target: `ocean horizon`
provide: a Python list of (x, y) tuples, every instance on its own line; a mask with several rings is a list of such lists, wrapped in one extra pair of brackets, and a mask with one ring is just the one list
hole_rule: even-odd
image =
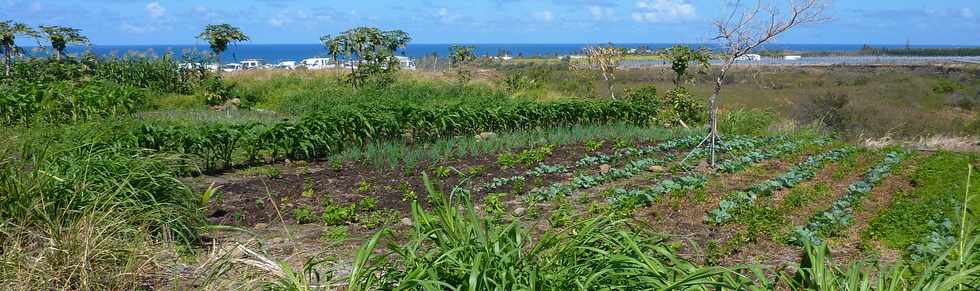
[[(270, 63), (285, 61), (297, 61), (308, 58), (319, 57), (327, 57), (327, 52), (321, 44), (232, 44), (222, 56), (222, 62), (235, 62), (247, 59), (260, 59)], [(477, 55), (486, 56), (508, 55), (518, 57), (555, 57), (580, 53), (584, 48), (597, 44), (577, 43), (533, 44), (493, 44), (486, 43), (482, 44), (460, 44), (474, 47)], [(149, 56), (159, 56), (169, 53), (179, 55), (191, 51), (211, 52), (207, 44), (187, 44), (185, 45), (108, 45), (74, 46), (68, 48), (68, 54), (80, 54), (89, 51), (99, 56), (122, 56), (134, 54)], [(906, 44), (771, 44), (761, 48), (765, 50), (784, 50), (798, 52), (837, 52), (844, 53), (857, 51), (866, 45), (877, 48), (906, 48)], [(415, 58), (434, 56), (444, 57), (448, 55), (450, 44), (409, 44), (406, 48), (399, 51), (400, 55)], [(616, 47), (633, 48), (647, 47), (654, 50), (669, 47), (676, 43), (615, 43)], [(908, 45), (912, 48), (975, 48), (980, 46), (958, 45)], [(679, 43), (697, 48), (717, 48), (716, 44)], [(41, 56), (46, 53), (35, 47), (25, 47), (29, 55)]]

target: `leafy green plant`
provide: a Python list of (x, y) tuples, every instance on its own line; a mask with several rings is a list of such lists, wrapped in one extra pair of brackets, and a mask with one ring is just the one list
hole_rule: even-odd
[(367, 229), (376, 229), (382, 227), (394, 225), (398, 222), (400, 215), (398, 211), (390, 209), (383, 209), (381, 210), (373, 211), (363, 214), (358, 220), (359, 225)]
[(374, 197), (370, 196), (369, 197), (365, 197), (359, 200), (356, 204), (355, 208), (359, 211), (372, 211), (377, 209), (378, 200)]
[(338, 225), (355, 221), (356, 210), (354, 206), (345, 207), (340, 205), (335, 205), (329, 200), (325, 200), (323, 204), (323, 211), (321, 215), (322, 221), (325, 225)]
[(602, 147), (605, 142), (605, 140), (589, 140), (585, 142), (586, 149), (591, 152), (594, 152), (598, 150)]
[(554, 148), (552, 145), (545, 145), (529, 149), (526, 149), (518, 153), (505, 152), (498, 157), (498, 164), (505, 168), (513, 167), (519, 165), (530, 167), (541, 162), (549, 156), (550, 156)]
[(402, 194), (402, 201), (405, 202), (410, 202), (414, 201), (418, 199), (418, 196), (416, 192), (412, 187), (411, 185), (406, 182), (403, 182), (399, 187), (400, 190)]
[(370, 183), (365, 180), (361, 180), (357, 185), (357, 192), (362, 193), (366, 193), (370, 191), (371, 189), (371, 183)]
[(276, 167), (268, 167), (266, 170), (266, 176), (270, 179), (280, 179), (282, 178), (282, 174), (280, 170)]
[(451, 172), (451, 168), (447, 166), (440, 166), (436, 167), (435, 172), (436, 177), (443, 178), (447, 178), (449, 177)]
[(293, 220), (300, 224), (304, 224), (311, 223), (315, 221), (315, 216), (313, 211), (308, 205), (304, 205), (304, 206), (293, 209), (292, 214)]
[(503, 203), (503, 199), (506, 195), (506, 193), (491, 193), (484, 198), (483, 209), (489, 216), (498, 219), (506, 214), (507, 210)]

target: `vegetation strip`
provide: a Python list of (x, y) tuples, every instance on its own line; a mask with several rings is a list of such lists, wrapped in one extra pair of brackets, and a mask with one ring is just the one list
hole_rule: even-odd
[[(616, 189), (608, 199), (611, 204), (618, 208), (631, 209), (648, 205), (654, 201), (663, 194), (683, 190), (691, 190), (703, 187), (707, 181), (707, 177), (702, 174), (696, 173), (676, 178), (663, 180), (651, 187), (641, 190), (636, 190)], [(793, 141), (789, 141), (769, 150), (755, 150), (738, 157), (732, 158), (721, 162), (715, 171), (719, 173), (723, 172), (728, 173), (733, 173), (743, 170), (749, 165), (796, 151), (801, 147), (800, 142)]]
[(481, 132), (519, 130), (574, 124), (603, 124), (619, 122), (642, 124), (656, 117), (657, 106), (638, 102), (616, 101), (513, 102), (498, 104), (468, 104), (446, 108), (391, 101), (387, 104), (335, 108), (328, 112), (316, 112), (305, 116), (298, 122), (283, 122), (270, 125), (251, 123), (235, 125), (216, 124), (201, 126), (164, 126), (146, 125), (133, 133), (140, 147), (161, 151), (172, 151), (200, 158), (206, 172), (233, 165), (235, 155), (243, 155), (250, 161), (267, 156), (273, 158), (313, 159), (325, 157), (350, 147), (374, 141), (392, 139), (430, 140), (443, 136), (466, 135)]
[[(606, 172), (593, 175), (582, 174), (575, 177), (570, 182), (557, 182), (545, 188), (535, 190), (529, 193), (529, 198), (538, 201), (543, 201), (553, 199), (557, 197), (571, 195), (575, 190), (588, 189), (606, 183), (631, 177), (648, 170), (650, 167), (662, 165), (674, 160), (676, 157), (668, 156), (663, 159), (647, 158), (631, 161), (622, 167), (610, 169)], [(761, 139), (747, 138), (744, 137), (740, 138), (736, 138), (729, 142), (722, 145), (723, 150), (736, 148), (751, 147), (761, 143)], [(666, 143), (663, 145), (673, 148), (684, 148), (696, 145), (699, 139), (694, 137), (689, 137), (678, 141), (677, 143)], [(701, 149), (694, 149), (699, 153), (704, 153), (705, 151)]]
[(795, 187), (804, 181), (809, 180), (816, 176), (816, 172), (821, 169), (830, 162), (833, 162), (843, 158), (852, 153), (854, 149), (850, 147), (845, 147), (833, 150), (817, 155), (809, 157), (786, 172), (779, 176), (760, 183), (744, 191), (739, 191), (731, 194), (719, 203), (719, 208), (712, 210), (705, 218), (706, 222), (714, 224), (724, 224), (730, 222), (734, 217), (739, 209), (753, 203), (760, 196), (767, 197), (782, 189)]
[(862, 180), (852, 183), (847, 189), (845, 194), (834, 203), (829, 209), (812, 216), (805, 227), (798, 227), (794, 232), (793, 243), (802, 246), (807, 243), (816, 244), (823, 244), (821, 236), (833, 235), (850, 225), (854, 216), (854, 208), (860, 205), (861, 199), (870, 193), (872, 189), (898, 165), (910, 154), (902, 151), (892, 151), (887, 154), (884, 160), (875, 166), (866, 173)]
[(668, 140), (654, 146), (647, 146), (639, 148), (631, 148), (621, 149), (611, 155), (602, 154), (588, 155), (580, 159), (570, 166), (556, 165), (552, 166), (541, 164), (525, 173), (506, 178), (495, 178), (490, 182), (483, 185), (480, 189), (490, 191), (517, 181), (523, 181), (530, 177), (538, 177), (547, 174), (567, 172), (568, 170), (576, 168), (583, 168), (600, 164), (606, 164), (631, 157), (636, 156), (645, 156), (650, 154), (672, 150), (672, 149), (685, 148), (692, 146), (700, 137), (691, 136), (687, 137)]

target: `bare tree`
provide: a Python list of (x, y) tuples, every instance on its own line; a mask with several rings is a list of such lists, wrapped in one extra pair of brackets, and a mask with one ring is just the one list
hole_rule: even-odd
[(714, 40), (719, 42), (719, 49), (722, 56), (720, 67), (714, 81), (714, 90), (709, 99), (710, 132), (701, 145), (709, 141), (711, 150), (710, 165), (715, 166), (715, 146), (720, 137), (717, 126), (718, 112), (717, 100), (720, 96), (724, 81), (731, 67), (739, 60), (759, 47), (771, 41), (780, 35), (802, 25), (824, 22), (831, 19), (824, 14), (828, 4), (827, 0), (785, 0), (784, 8), (771, 3), (760, 0), (754, 5), (749, 6), (743, 5), (742, 1), (736, 0), (732, 5), (728, 16), (715, 21), (714, 25), (718, 30)]
[(615, 71), (620, 64), (623, 58), (624, 52), (622, 49), (614, 47), (612, 43), (608, 43), (606, 47), (596, 46), (598, 47), (589, 47), (585, 49), (586, 57), (586, 67), (581, 69), (595, 70), (599, 71), (601, 74), (612, 99), (616, 99), (615, 92), (613, 88), (613, 83), (615, 80)]

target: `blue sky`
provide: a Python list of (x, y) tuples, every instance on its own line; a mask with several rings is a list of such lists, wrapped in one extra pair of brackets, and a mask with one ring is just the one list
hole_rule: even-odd
[[(240, 27), (253, 38), (251, 43), (317, 43), (320, 35), (333, 34), (355, 26), (372, 26), (388, 29), (403, 29), (411, 35), (414, 43), (596, 43), (605, 41), (643, 43), (676, 42), (707, 42), (712, 35), (711, 21), (718, 18), (727, 0), (425, 0), (418, 1), (340, 0), (218, 0), (208, 1), (178, 0), (0, 0), (0, 20), (13, 20), (34, 25), (62, 25), (80, 28), (98, 45), (147, 44), (198, 44), (194, 37), (204, 24), (226, 22)], [(980, 45), (980, 0), (836, 0), (829, 11), (834, 21), (796, 30), (778, 39), (778, 43), (859, 44), (904, 44), (908, 38), (913, 44)]]

